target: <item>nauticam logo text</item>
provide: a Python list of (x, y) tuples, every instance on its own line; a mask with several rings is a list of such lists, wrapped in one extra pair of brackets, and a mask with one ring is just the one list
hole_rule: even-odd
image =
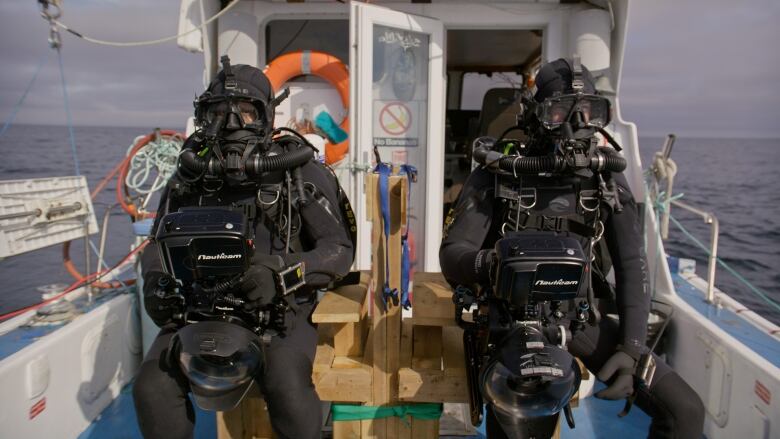
[(205, 260), (223, 260), (238, 259), (243, 256), (240, 254), (228, 254), (223, 253), (219, 254), (213, 255), (208, 255), (202, 254), (198, 256), (198, 261)]
[(560, 279), (552, 281), (542, 280), (537, 280), (535, 284), (537, 286), (573, 286), (578, 284), (580, 282), (577, 280), (568, 280), (570, 281)]

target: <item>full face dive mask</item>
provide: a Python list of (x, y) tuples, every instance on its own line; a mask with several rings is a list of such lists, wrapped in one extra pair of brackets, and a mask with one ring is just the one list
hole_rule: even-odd
[(536, 115), (545, 129), (550, 130), (558, 129), (567, 121), (574, 129), (583, 128), (603, 128), (610, 122), (610, 101), (603, 97), (590, 94), (577, 93), (577, 94), (558, 95), (547, 99), (536, 107)]
[(271, 132), (274, 115), (274, 108), (277, 103), (273, 98), (273, 93), (270, 82), (264, 74), (257, 68), (246, 65), (239, 65), (231, 66), (228, 56), (222, 56), (223, 69), (211, 83), (206, 91), (194, 101), (196, 122), (204, 131), (206, 139), (215, 139), (229, 132), (239, 130), (246, 130), (254, 132), (259, 138), (264, 138)]
[(223, 56), (221, 60), (223, 68), (202, 95), (195, 100), (195, 117), (200, 130), (199, 137), (203, 143), (197, 147), (198, 157), (192, 160), (203, 160), (214, 165), (209, 165), (200, 173), (207, 176), (213, 174), (219, 180), (230, 185), (242, 184), (248, 180), (246, 167), (253, 154), (264, 153), (273, 128), (274, 109), (278, 102), (274, 99), (270, 81), (259, 69), (246, 65), (231, 66), (228, 56)]
[(556, 150), (563, 148), (587, 149), (597, 130), (601, 132), (611, 119), (611, 105), (609, 99), (597, 94), (592, 76), (582, 64), (576, 55), (572, 61), (561, 59), (543, 65), (536, 77), (536, 90), (530, 111), (530, 119), (535, 121), (533, 130), (537, 141), (536, 149), (548, 151), (551, 145), (555, 145)]

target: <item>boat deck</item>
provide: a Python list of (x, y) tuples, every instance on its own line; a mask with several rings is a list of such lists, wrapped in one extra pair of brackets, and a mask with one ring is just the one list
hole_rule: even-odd
[[(688, 304), (746, 346), (776, 366), (780, 366), (780, 345), (775, 337), (741, 317), (738, 312), (706, 303), (701, 287), (696, 284), (697, 278), (689, 279), (684, 275), (674, 273), (672, 277), (677, 292)], [(564, 423), (561, 438), (588, 437), (610, 438), (615, 437), (645, 437), (650, 421), (649, 417), (636, 407), (626, 418), (618, 418), (616, 414), (622, 410), (623, 401), (605, 401), (590, 397), (581, 400), (574, 412), (576, 430), (569, 429)], [(82, 439), (105, 438), (141, 438), (132, 401), (131, 386), (127, 385), (104, 412), (78, 437)], [(23, 327), (3, 334), (0, 346), (0, 359), (8, 357), (39, 338), (64, 326), (53, 325), (38, 327)], [(213, 413), (197, 410), (196, 438), (216, 438), (216, 419)], [(81, 311), (87, 311), (109, 299), (116, 294), (106, 294), (90, 304), (79, 303)], [(484, 425), (477, 429), (477, 435), (473, 438), (485, 438)]]
[[(564, 420), (561, 435), (562, 439), (587, 438), (606, 438), (645, 437), (650, 423), (650, 418), (636, 407), (624, 418), (618, 418), (617, 414), (623, 409), (624, 401), (605, 401), (590, 397), (579, 402), (579, 406), (573, 410), (576, 425), (576, 429), (569, 429)], [(127, 385), (113, 402), (90, 427), (81, 434), (78, 439), (142, 439), (137, 423), (132, 398), (131, 386)], [(216, 439), (216, 418), (213, 412), (207, 412), (196, 408), (196, 424), (195, 439)], [(477, 429), (477, 436), (456, 436), (465, 439), (486, 439), (484, 423)]]
[(776, 336), (762, 330), (749, 322), (733, 310), (715, 305), (707, 302), (703, 292), (682, 275), (673, 272), (672, 277), (677, 294), (697, 311), (747, 347), (775, 366), (780, 368), (780, 344)]

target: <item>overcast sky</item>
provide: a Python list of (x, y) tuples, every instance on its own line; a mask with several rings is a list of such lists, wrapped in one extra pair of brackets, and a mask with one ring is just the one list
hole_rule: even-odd
[[(780, 137), (780, 0), (634, 0), (632, 6), (621, 90), (621, 104), (624, 118), (638, 123), (641, 135), (656, 135), (672, 132), (688, 136)], [(202, 54), (189, 54), (172, 43), (140, 48), (112, 48), (93, 45), (63, 32), (63, 57), (74, 121), (78, 125), (125, 126), (182, 128), (192, 109), (192, 98), (202, 91)], [(21, 95), (42, 56), (49, 52), (49, 59), (16, 119), (20, 123), (65, 124), (63, 104), (56, 54), (47, 48), (48, 25), (39, 17), (36, 0), (1, 0), (0, 9), (0, 120), (4, 121)], [(174, 34), (177, 29), (179, 2), (174, 0), (65, 0), (65, 13), (62, 20), (73, 28), (97, 38), (125, 41), (163, 37)]]

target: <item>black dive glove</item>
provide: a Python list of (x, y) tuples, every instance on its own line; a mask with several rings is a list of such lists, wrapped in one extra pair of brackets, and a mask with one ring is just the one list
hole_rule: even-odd
[(597, 374), (597, 378), (603, 382), (611, 382), (608, 387), (596, 393), (595, 396), (602, 399), (613, 400), (625, 399), (634, 393), (634, 377), (637, 361), (631, 355), (621, 350), (619, 350), (610, 357)]
[(173, 320), (174, 315), (181, 312), (182, 301), (182, 297), (175, 293), (175, 281), (169, 274), (158, 271), (149, 271), (144, 277), (144, 285), (143, 289), (144, 297), (144, 306), (147, 313), (157, 326), (162, 326), (169, 323)]
[(247, 300), (246, 308), (252, 309), (269, 305), (277, 294), (277, 285), (275, 277), (275, 273), (282, 269), (285, 265), (283, 259), (278, 255), (255, 255), (252, 260), (252, 264), (248, 271), (246, 272), (240, 285), (240, 290), (244, 293)]

